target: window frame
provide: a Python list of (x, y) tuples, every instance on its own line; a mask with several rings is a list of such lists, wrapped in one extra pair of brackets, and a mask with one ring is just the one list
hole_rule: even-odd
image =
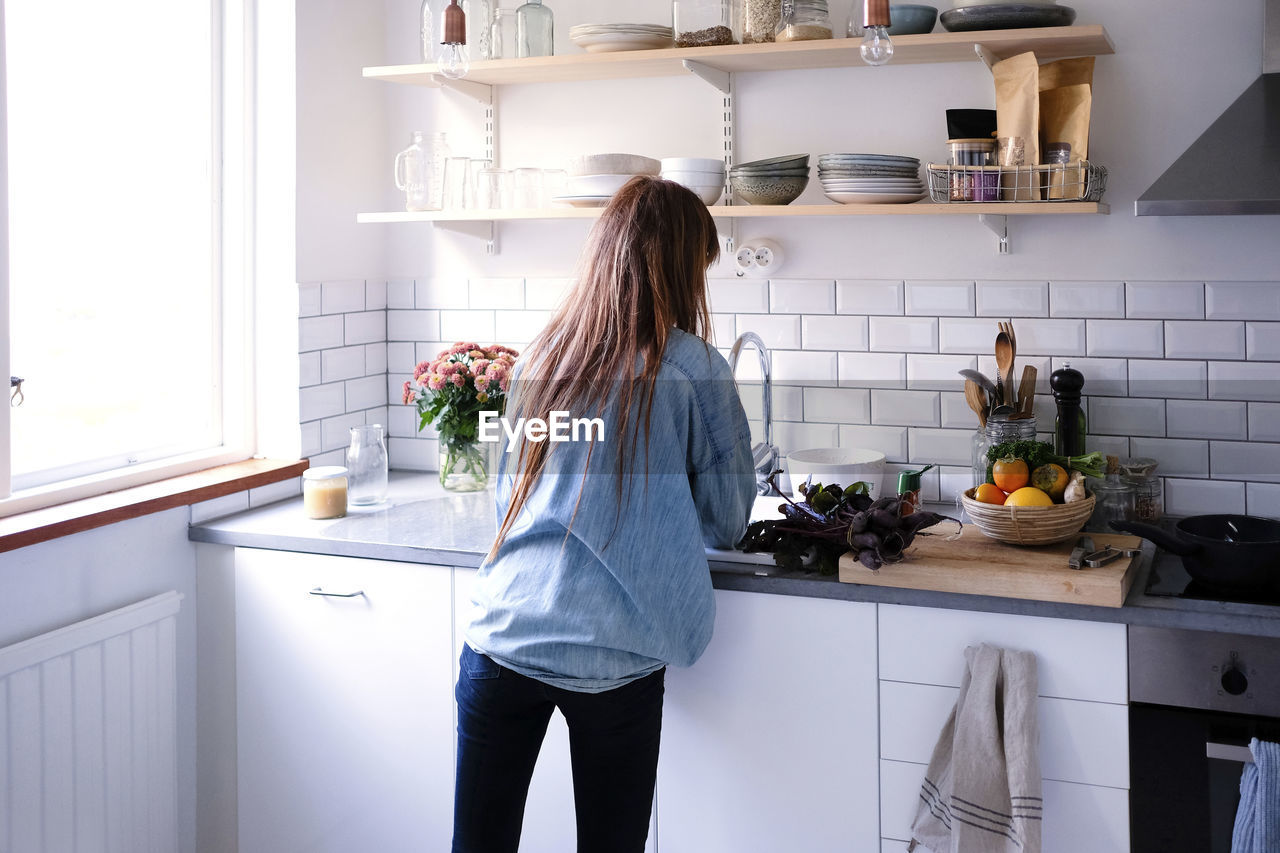
[[(211, 218), (213, 297), (210, 313), (216, 345), (214, 362), (221, 368), (215, 384), (215, 409), (221, 422), (222, 442), (218, 445), (12, 492), (10, 411), (6, 404), (0, 418), (0, 518), (156, 481), (254, 457), (257, 438), (253, 355), (255, 289), (254, 236), (256, 227), (255, 158), (256, 137), (255, 0), (209, 0), (214, 65), (211, 91), (214, 207)], [(0, 327), (6, 338), (0, 349), (0, 367), (12, 365), (9, 350), (7, 127), (5, 37), (4, 22), (5, 0), (0, 0)]]

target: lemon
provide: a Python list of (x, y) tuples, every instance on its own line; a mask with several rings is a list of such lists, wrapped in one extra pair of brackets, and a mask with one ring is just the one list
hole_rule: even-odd
[(1051, 497), (1045, 492), (1033, 486), (1025, 486), (1009, 494), (1004, 505), (1009, 506), (1052, 506), (1053, 502)]

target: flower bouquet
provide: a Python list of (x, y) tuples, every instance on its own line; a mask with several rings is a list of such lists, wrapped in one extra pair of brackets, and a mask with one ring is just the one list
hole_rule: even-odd
[(487, 448), (478, 441), (479, 412), (486, 410), (503, 413), (513, 365), (519, 352), (500, 345), (481, 348), (476, 344), (459, 342), (440, 353), (434, 360), (421, 362), (415, 366), (413, 380), (403, 383), (403, 403), (416, 406), (420, 415), (419, 430), (434, 422), (439, 436), (440, 480), (444, 488), (455, 491), (475, 491), (487, 487), (489, 472)]

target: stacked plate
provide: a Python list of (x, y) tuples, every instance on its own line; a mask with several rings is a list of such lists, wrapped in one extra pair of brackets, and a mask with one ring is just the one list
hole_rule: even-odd
[(818, 168), (819, 178), (826, 196), (833, 201), (844, 204), (875, 204), (908, 203), (916, 201), (925, 196), (925, 187), (919, 173), (920, 161), (916, 158), (898, 155), (874, 154), (849, 154), (837, 153), (820, 155)]
[(673, 47), (673, 31), (670, 26), (649, 24), (610, 23), (606, 24), (582, 24), (570, 28), (569, 33), (571, 41), (588, 52), (594, 53), (667, 48)]

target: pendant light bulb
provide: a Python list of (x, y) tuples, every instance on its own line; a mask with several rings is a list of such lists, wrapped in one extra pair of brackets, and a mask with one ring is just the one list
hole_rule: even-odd
[(469, 61), (465, 45), (457, 44), (446, 44), (443, 48), (439, 62), (440, 74), (449, 79), (459, 79), (465, 76), (469, 70)]
[(466, 33), (465, 14), (457, 0), (453, 0), (444, 10), (441, 43), (443, 47), (439, 61), (440, 73), (448, 79), (460, 79), (469, 72), (469, 54), (466, 48)]
[(887, 33), (887, 28), (883, 26), (872, 26), (865, 29), (860, 48), (861, 57), (868, 65), (877, 66), (885, 65), (892, 57), (894, 52), (893, 44)]

